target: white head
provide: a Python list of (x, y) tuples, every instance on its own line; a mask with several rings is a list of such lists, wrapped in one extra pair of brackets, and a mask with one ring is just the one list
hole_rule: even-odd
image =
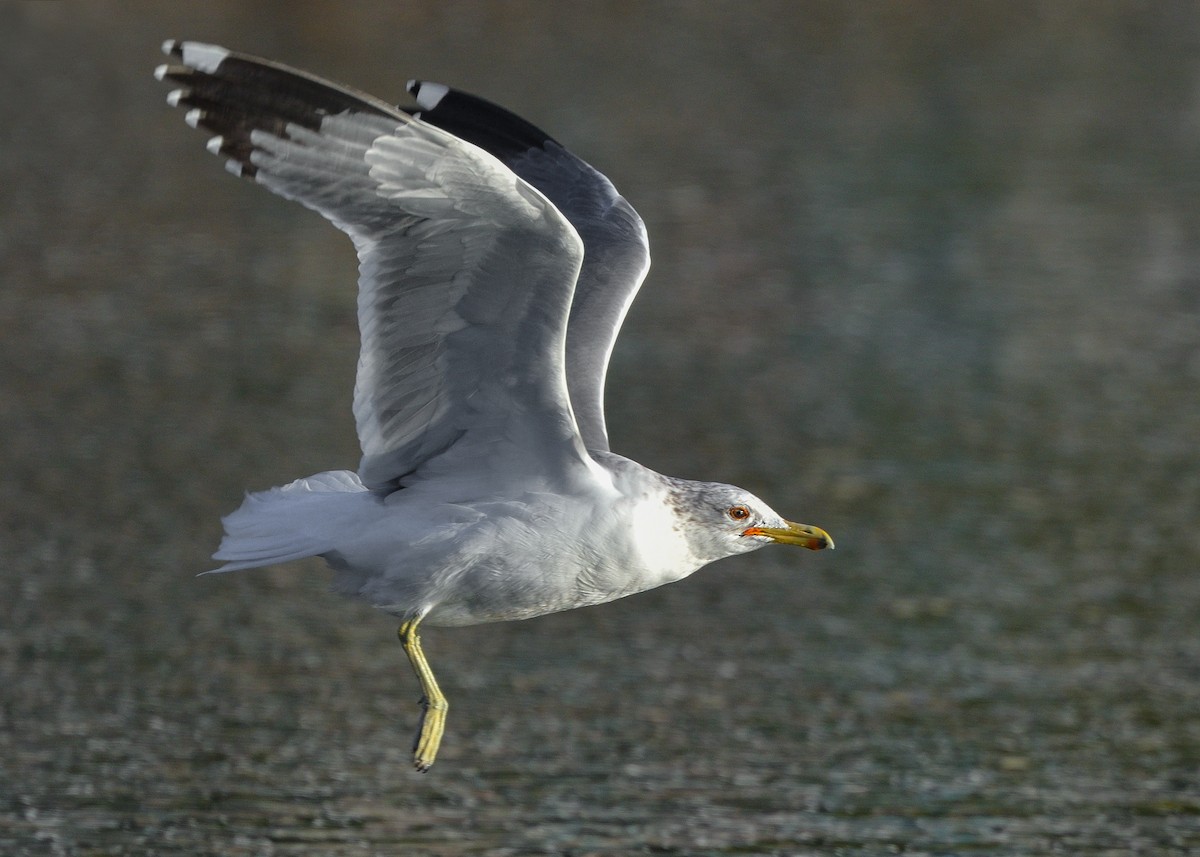
[(788, 521), (750, 492), (732, 485), (672, 479), (670, 493), (671, 503), (690, 548), (696, 556), (709, 562), (731, 555), (752, 551), (772, 543), (799, 545), (814, 550), (835, 547), (832, 538), (818, 527)]

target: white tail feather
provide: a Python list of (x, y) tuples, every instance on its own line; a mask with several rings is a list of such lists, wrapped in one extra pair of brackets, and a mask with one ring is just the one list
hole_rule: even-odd
[(348, 471), (329, 471), (295, 481), (287, 485), (247, 495), (241, 507), (223, 519), (225, 535), (213, 558), (225, 562), (223, 566), (206, 573), (221, 573), (260, 567), (327, 553), (333, 550), (339, 521), (361, 512), (361, 503), (377, 501), (355, 474)]

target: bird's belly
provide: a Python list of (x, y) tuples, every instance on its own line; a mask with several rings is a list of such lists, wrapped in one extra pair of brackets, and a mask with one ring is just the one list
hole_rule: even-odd
[(595, 569), (583, 568), (564, 556), (562, 562), (515, 567), (505, 562), (484, 562), (464, 572), (454, 586), (448, 588), (444, 596), (427, 614), (425, 622), (432, 625), (467, 625), (526, 619), (557, 612), (604, 603), (658, 585), (626, 574), (619, 580), (596, 575)]
[(427, 537), (402, 547), (389, 538), (382, 539), (394, 549), (374, 552), (387, 568), (382, 574), (372, 575), (354, 593), (397, 615), (423, 614), (425, 624), (449, 626), (518, 620), (610, 601), (676, 580), (695, 569), (659, 566), (649, 559), (641, 541), (630, 536), (628, 522), (617, 516), (597, 511), (597, 503), (578, 510), (558, 497), (551, 499), (530, 495), (518, 500), (473, 505), (455, 524), (436, 523), (440, 510), (430, 509), (430, 527), (419, 529)]

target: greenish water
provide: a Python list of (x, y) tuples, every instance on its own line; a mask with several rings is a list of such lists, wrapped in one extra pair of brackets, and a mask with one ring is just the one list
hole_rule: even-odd
[[(194, 10), (144, 3), (10, 3), (0, 15), (0, 378), (0, 855), (569, 855), (1200, 854), (1200, 404), (1200, 13), (1185, 4), (969, 4), (624, 4), (363, 3), (329, 14), (317, 5), (211, 3)], [(319, 219), (229, 178), (170, 110), (150, 73), (165, 37), (201, 37), (291, 62), (388, 97), (416, 74), (482, 92), (529, 116), (608, 173), (648, 221), (655, 261), (609, 372), (609, 421), (616, 449), (664, 472), (743, 483), (795, 518), (828, 528), (839, 550), (814, 556), (776, 550), (718, 564), (681, 584), (597, 608), (522, 623), (428, 632), (424, 643), (453, 704), (444, 751), (428, 776), (408, 767), (417, 691), (387, 617), (327, 594), (318, 564), (196, 580), (239, 493), (358, 460), (349, 407), (356, 346), (351, 248)]]

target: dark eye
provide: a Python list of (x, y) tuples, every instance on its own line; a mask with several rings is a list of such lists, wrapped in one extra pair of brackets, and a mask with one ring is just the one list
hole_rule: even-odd
[(743, 505), (736, 505), (729, 508), (727, 511), (728, 516), (735, 521), (740, 521), (748, 519), (751, 514), (749, 509)]

